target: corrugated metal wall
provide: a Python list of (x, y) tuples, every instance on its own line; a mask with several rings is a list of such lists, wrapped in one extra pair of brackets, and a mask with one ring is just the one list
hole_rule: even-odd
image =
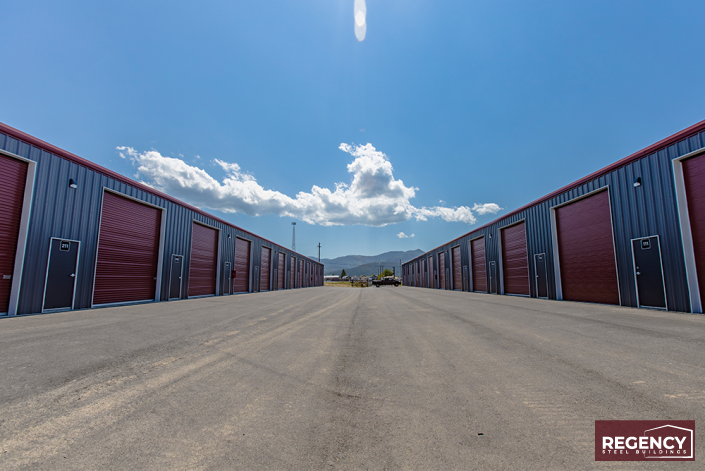
[[(705, 147), (705, 132), (700, 132), (600, 176), (594, 179), (507, 217), (502, 218), (405, 263), (405, 267), (419, 259), (444, 250), (448, 255), (451, 247), (460, 243), (462, 254), (463, 265), (469, 265), (468, 241), (485, 234), (486, 252), (486, 266), (489, 273), (489, 262), (496, 261), (501, 268), (498, 241), (498, 232), (501, 227), (525, 219), (527, 237), (531, 296), (536, 298), (534, 255), (545, 252), (549, 298), (556, 299), (556, 285), (551, 223), (551, 208), (606, 186), (610, 187), (610, 194), (621, 301), (622, 306), (637, 307), (636, 290), (632, 262), (631, 239), (655, 235), (660, 235), (666, 289), (669, 310), (685, 312), (690, 312), (690, 305), (674, 184), (672, 160)], [(633, 182), (637, 177), (641, 178), (642, 186), (634, 188)], [(501, 293), (502, 275), (498, 272)]]
[[(27, 247), (17, 314), (38, 313), (42, 311), (42, 303), (50, 237), (54, 237), (81, 241), (75, 300), (75, 309), (90, 308), (91, 304), (103, 188), (107, 188), (166, 210), (165, 233), (162, 254), (161, 285), (161, 301), (169, 298), (169, 275), (171, 254), (184, 255), (182, 298), (187, 298), (191, 245), (191, 229), (193, 220), (220, 229), (220, 253), (218, 295), (222, 290), (225, 261), (233, 262), (235, 237), (239, 236), (252, 241), (252, 254), (250, 270), (250, 288), (254, 286), (252, 278), (255, 266), (259, 266), (262, 245), (272, 248), (273, 257), (283, 248), (239, 229), (148, 192), (109, 177), (0, 132), (0, 149), (37, 162), (37, 172), (34, 188), (34, 198), (28, 234)], [(68, 185), (69, 179), (76, 181), (79, 188), (71, 189)], [(313, 264), (321, 265), (316, 261), (297, 255)], [(287, 269), (291, 261), (287, 256)]]

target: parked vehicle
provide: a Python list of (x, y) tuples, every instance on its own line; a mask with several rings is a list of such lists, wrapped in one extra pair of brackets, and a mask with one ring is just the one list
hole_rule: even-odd
[(390, 285), (397, 287), (401, 285), (401, 281), (397, 278), (392, 276), (387, 276), (389, 277), (384, 277), (378, 280), (373, 280), (372, 283), (375, 287)]

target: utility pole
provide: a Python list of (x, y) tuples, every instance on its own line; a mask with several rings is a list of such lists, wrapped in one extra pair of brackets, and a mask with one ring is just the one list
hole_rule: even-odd
[(296, 222), (292, 222), (293, 231), (292, 242), (292, 251), (296, 251), (295, 232), (295, 230)]
[(320, 264), (320, 253), (321, 245), (319, 241), (318, 247), (319, 251), (318, 256), (318, 260)]

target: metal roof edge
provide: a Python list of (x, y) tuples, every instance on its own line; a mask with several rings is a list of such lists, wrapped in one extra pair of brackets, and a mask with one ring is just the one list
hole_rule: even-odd
[(652, 154), (664, 148), (679, 142), (692, 135), (700, 132), (705, 131), (705, 120), (701, 121), (659, 141), (616, 162), (594, 172), (586, 176), (525, 205), (518, 208), (466, 233), (439, 246), (426, 252), (419, 256), (402, 263), (402, 265), (412, 262), (451, 243), (461, 239), (475, 232), (485, 228), (522, 211), (581, 185), (639, 159)]
[(122, 175), (72, 153), (10, 126), (4, 123), (0, 122), (0, 132), (8, 135), (13, 138), (35, 147), (39, 148), (91, 170), (129, 185), (184, 207), (228, 226), (246, 233), (278, 247), (290, 253), (294, 253), (315, 263), (323, 264), (312, 259), (302, 254), (295, 252), (254, 233), (204, 211), (198, 208)]

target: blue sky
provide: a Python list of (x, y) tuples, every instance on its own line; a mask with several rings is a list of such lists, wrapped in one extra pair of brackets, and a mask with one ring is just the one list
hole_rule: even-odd
[[(321, 242), (323, 257), (432, 248), (705, 118), (705, 57), (702, 33), (705, 2), (607, 1), (566, 2), (401, 0), (367, 0), (367, 35), (362, 43), (354, 37), (353, 0), (265, 1), (254, 2), (26, 1), (3, 5), (3, 57), (1, 121), (104, 166), (158, 187), (287, 247), (291, 239), (291, 221), (297, 220), (297, 251), (313, 255)], [(414, 238), (398, 238), (400, 231)]]

